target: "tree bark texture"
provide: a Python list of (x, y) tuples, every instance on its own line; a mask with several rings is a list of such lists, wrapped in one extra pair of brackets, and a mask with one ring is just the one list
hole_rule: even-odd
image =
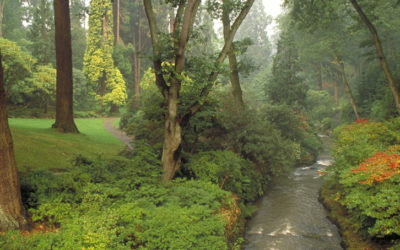
[(356, 119), (360, 119), (359, 112), (358, 114), (358, 109), (351, 91), (349, 84), (347, 80), (347, 78), (345, 74), (344, 64), (341, 62), (339, 62), (339, 67), (343, 84), (346, 92), (349, 97), (354, 113), (356, 117)]
[(228, 56), (231, 73), (230, 71), (230, 80), (232, 87), (232, 94), (234, 99), (235, 105), (239, 108), (240, 112), (244, 110), (244, 104), (242, 91), (240, 83), (239, 73), (237, 65), (236, 55), (234, 53), (234, 48), (232, 44), (232, 50), (229, 52)]
[[(239, 73), (238, 68), (237, 61), (235, 53), (235, 48), (233, 42), (230, 49), (228, 53), (228, 57), (230, 69), (230, 80), (232, 89), (232, 93), (235, 105), (239, 108), (240, 112), (244, 110), (244, 105), (240, 83)], [(223, 7), (222, 22), (223, 26), (224, 40), (226, 42), (230, 35), (231, 31), (231, 21), (229, 16), (228, 9), (227, 7)], [(224, 4), (227, 1), (223, 1)]]
[(24, 217), (24, 210), (22, 205), (19, 180), (14, 156), (12, 136), (9, 128), (7, 115), (6, 112), (6, 97), (4, 88), (3, 69), (1, 59), (1, 50), (0, 52), (0, 231), (5, 231), (11, 229), (23, 229), (27, 223)]
[(57, 68), (56, 89), (56, 120), (52, 127), (59, 129), (60, 132), (69, 132), (78, 133), (78, 130), (74, 122), (73, 115), (73, 89), (72, 66), (71, 32), (70, 27), (69, 1), (61, 0), (54, 0), (55, 37), (56, 49), (56, 64)]
[(116, 43), (119, 43), (120, 37), (120, 0), (116, 0), (116, 6), (117, 4), (116, 9), (116, 37), (115, 39)]
[(338, 91), (338, 84), (336, 80), (334, 83), (334, 94), (335, 104), (337, 105), (339, 104)]
[(376, 29), (375, 27), (370, 21), (359, 5), (356, 0), (350, 0), (350, 1), (354, 8), (357, 12), (362, 20), (368, 28), (372, 36), (376, 49), (379, 61), (387, 79), (389, 84), (389, 86), (393, 95), (398, 112), (400, 112), (400, 96), (398, 88), (395, 80), (392, 74), (389, 66), (385, 57), (381, 42)]
[(3, 19), (3, 13), (4, 7), (6, 0), (0, 0), (0, 37), (3, 37), (2, 29)]
[(318, 63), (316, 67), (317, 69), (317, 85), (319, 90), (322, 90), (322, 86), (323, 88), (322, 84), (323, 84), (322, 80), (322, 76), (321, 63)]

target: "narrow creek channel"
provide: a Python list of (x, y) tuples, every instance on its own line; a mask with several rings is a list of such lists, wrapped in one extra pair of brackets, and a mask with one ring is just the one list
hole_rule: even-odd
[(318, 200), (318, 193), (324, 179), (317, 173), (331, 164), (331, 157), (329, 153), (331, 143), (330, 138), (322, 136), (324, 144), (324, 150), (320, 155), (317, 162), (310, 166), (297, 168), (287, 177), (279, 178), (272, 183), (271, 187), (257, 205), (258, 209), (254, 217), (248, 222), (245, 237), (246, 241), (242, 248), (246, 250), (272, 249), (287, 250), (342, 249), (340, 244), (341, 240), (336, 226), (329, 221), (326, 216), (326, 212)]

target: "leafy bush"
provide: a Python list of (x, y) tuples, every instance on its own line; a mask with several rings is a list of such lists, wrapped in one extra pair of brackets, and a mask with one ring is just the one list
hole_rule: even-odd
[(399, 119), (394, 119), (384, 123), (365, 120), (361, 119), (349, 125), (338, 128), (335, 132), (335, 139), (336, 145), (334, 153), (336, 163), (333, 165), (334, 177), (340, 188), (337, 192), (335, 199), (348, 209), (354, 223), (355, 228), (361, 233), (377, 238), (400, 238), (400, 145), (393, 145), (399, 143)]
[(338, 166), (356, 165), (374, 153), (381, 151), (388, 147), (390, 145), (396, 143), (396, 136), (390, 131), (386, 125), (380, 122), (369, 121), (364, 119), (360, 119), (350, 125), (338, 127), (334, 132), (336, 146), (333, 153)]
[(321, 142), (312, 128), (307, 119), (308, 119), (304, 114), (299, 111), (294, 111), (293, 108), (287, 105), (272, 105), (267, 107), (265, 113), (265, 117), (275, 128), (281, 132), (282, 137), (289, 141), (295, 142), (300, 146), (299, 153), (296, 164), (299, 165), (307, 165), (313, 163), (318, 155), (321, 148)]
[(341, 204), (344, 205), (360, 218), (358, 227), (361, 229), (367, 229), (369, 234), (374, 237), (382, 237), (395, 235), (400, 236), (400, 173), (399, 166), (400, 160), (400, 149), (398, 145), (396, 148), (392, 148), (384, 153), (379, 153), (361, 163), (359, 167), (351, 169), (351, 171), (342, 171), (340, 177), (340, 183), (344, 189), (343, 198), (340, 199)]
[(168, 183), (160, 182), (162, 170), (158, 156), (151, 147), (139, 143), (136, 151), (126, 153), (127, 158), (107, 161), (101, 158), (93, 160), (80, 156), (74, 162), (75, 168), (69, 172), (65, 172), (58, 175), (44, 171), (32, 171), (23, 176), (21, 182), (23, 190), (23, 201), (36, 225), (45, 225), (49, 232), (41, 234), (29, 233), (29, 237), (12, 231), (0, 236), (0, 248), (13, 249), (127, 249), (135, 248), (144, 249), (183, 249), (188, 247), (194, 249), (228, 249), (230, 244), (228, 239), (234, 229), (231, 224), (235, 225), (239, 212), (237, 201), (229, 192), (221, 190), (219, 186), (208, 181), (177, 179)]
[(188, 169), (195, 178), (202, 180), (209, 181), (216, 184), (225, 190), (233, 192), (243, 199), (244, 202), (249, 202), (254, 201), (263, 194), (262, 176), (254, 170), (254, 164), (239, 157), (232, 152), (228, 151), (212, 151), (210, 152), (202, 152), (191, 157), (189, 159), (188, 163), (183, 167)]

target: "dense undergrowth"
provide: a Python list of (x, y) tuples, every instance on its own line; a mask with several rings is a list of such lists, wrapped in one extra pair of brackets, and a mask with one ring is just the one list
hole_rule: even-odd
[(0, 249), (132, 249), (223, 249), (234, 248), (235, 242), (229, 241), (237, 232), (239, 209), (236, 197), (207, 180), (189, 180), (178, 178), (168, 183), (160, 183), (161, 169), (157, 155), (151, 148), (141, 145), (139, 150), (128, 153), (126, 160), (110, 161), (99, 159), (92, 161), (82, 157), (77, 158), (71, 171), (58, 175), (42, 170), (29, 172), (23, 176), (21, 182), (24, 203), (34, 223), (39, 224), (49, 232), (29, 232), (10, 231), (0, 237)]
[[(385, 246), (392, 243), (394, 249), (398, 249), (400, 245), (400, 153), (399, 149), (400, 139), (399, 129), (400, 125), (400, 118), (384, 122), (377, 122), (365, 120), (359, 120), (349, 125), (340, 127), (335, 130), (335, 148), (333, 152), (335, 163), (330, 169), (331, 173), (321, 195), (328, 206), (336, 212), (333, 216), (345, 230), (344, 235), (351, 233), (345, 231), (354, 231), (361, 239)], [(358, 247), (351, 238), (344, 241), (352, 249)], [(341, 212), (339, 207), (343, 207), (346, 212)]]

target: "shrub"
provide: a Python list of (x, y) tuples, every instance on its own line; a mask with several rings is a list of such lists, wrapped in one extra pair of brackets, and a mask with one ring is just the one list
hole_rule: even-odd
[(228, 240), (234, 229), (230, 225), (235, 225), (240, 212), (235, 198), (228, 192), (221, 190), (219, 186), (208, 181), (177, 179), (168, 183), (160, 182), (162, 170), (158, 156), (150, 146), (142, 145), (136, 151), (127, 154), (128, 159), (120, 158), (113, 160), (98, 159), (90, 160), (80, 156), (74, 162), (75, 168), (69, 172), (65, 172), (59, 175), (44, 171), (32, 171), (22, 177), (23, 199), (36, 225), (45, 225), (53, 232), (41, 233), (29, 233), (29, 238), (13, 231), (0, 236), (0, 248), (11, 249), (127, 249), (135, 248), (144, 249), (181, 249), (189, 247), (195, 249), (228, 249), (230, 244)]
[(190, 171), (195, 178), (202, 180), (209, 181), (216, 184), (225, 190), (230, 191), (238, 195), (245, 202), (249, 202), (254, 201), (263, 194), (262, 176), (254, 170), (254, 164), (239, 157), (232, 152), (228, 151), (213, 151), (211, 152), (203, 152), (190, 157), (188, 163), (183, 166)]
[(354, 214), (360, 218), (358, 228), (362, 230), (367, 230), (370, 236), (377, 237), (393, 236), (394, 235), (400, 236), (400, 172), (399, 168), (400, 158), (400, 145), (382, 153), (378, 153), (362, 162), (359, 167), (341, 172), (339, 183), (343, 185), (344, 191), (340, 200), (341, 204), (346, 206)]
[(365, 119), (361, 119), (349, 125), (341, 127), (335, 130), (335, 138), (336, 146), (334, 150), (334, 154), (336, 163), (332, 166), (335, 173), (334, 177), (340, 188), (336, 195), (336, 200), (347, 208), (357, 230), (361, 233), (377, 238), (400, 238), (400, 168), (400, 145), (392, 145), (398, 142), (398, 138), (399, 119), (395, 119), (384, 123), (371, 121)]

